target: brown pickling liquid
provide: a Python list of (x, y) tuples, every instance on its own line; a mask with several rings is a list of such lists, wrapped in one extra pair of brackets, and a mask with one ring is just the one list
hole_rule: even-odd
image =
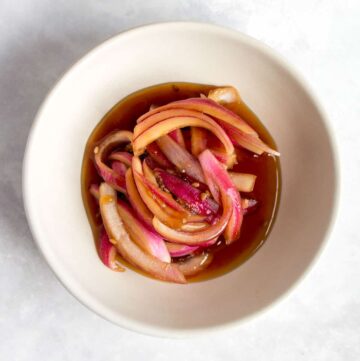
[[(200, 274), (192, 278), (191, 281), (201, 281), (222, 275), (234, 269), (251, 257), (265, 241), (270, 231), (275, 219), (279, 202), (281, 185), (279, 158), (264, 154), (260, 156), (255, 155), (245, 150), (237, 149), (238, 162), (231, 171), (255, 174), (257, 177), (254, 190), (250, 193), (242, 193), (241, 197), (255, 199), (258, 203), (254, 210), (244, 216), (240, 239), (229, 246), (224, 246), (222, 241), (220, 245), (211, 247), (210, 251), (214, 253), (214, 259), (210, 266)], [(209, 91), (220, 86), (207, 85), (188, 83), (167, 83), (150, 87), (136, 92), (123, 99), (112, 108), (99, 123), (90, 136), (86, 145), (83, 161), (81, 178), (82, 196), (94, 237), (96, 246), (98, 240), (99, 230), (102, 223), (97, 202), (89, 192), (90, 185), (94, 183), (99, 184), (101, 180), (93, 163), (93, 151), (95, 146), (109, 133), (115, 130), (133, 130), (138, 117), (147, 112), (152, 104), (161, 105), (177, 100), (193, 97), (199, 97), (201, 93), (207, 95)], [(230, 108), (248, 122), (258, 133), (261, 139), (272, 148), (276, 149), (275, 143), (271, 136), (254, 113), (242, 102), (229, 105)], [(126, 262), (121, 261), (128, 267), (144, 275), (144, 273), (133, 267)]]

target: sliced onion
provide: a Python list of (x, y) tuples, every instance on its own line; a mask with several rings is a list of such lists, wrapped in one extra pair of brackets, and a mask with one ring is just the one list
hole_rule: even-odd
[(259, 137), (256, 131), (239, 116), (223, 106), (210, 99), (196, 98), (191, 98), (189, 99), (173, 102), (153, 110), (145, 114), (138, 120), (143, 123), (149, 119), (156, 117), (160, 117), (159, 114), (171, 111), (171, 109), (184, 111), (188, 109), (202, 112), (213, 117), (224, 127), (226, 126), (228, 130), (233, 128), (239, 131), (234, 140), (237, 144), (245, 148), (258, 154), (262, 154), (264, 152), (275, 155), (280, 155), (277, 151), (272, 149), (263, 142)]
[(157, 143), (167, 158), (182, 172), (187, 174), (197, 181), (204, 182), (204, 178), (202, 170), (200, 165), (197, 159), (184, 148), (174, 141), (170, 136), (164, 135), (157, 140)]
[(125, 172), (126, 174), (127, 169), (126, 165), (123, 163), (118, 161), (114, 161), (113, 163), (112, 161), (112, 170), (120, 176), (123, 177), (125, 177)]
[(99, 245), (99, 255), (102, 262), (113, 271), (122, 272), (126, 270), (122, 267), (117, 259), (117, 251), (115, 246), (109, 241), (109, 237), (104, 229), (103, 228), (100, 232)]
[(104, 163), (104, 159), (110, 151), (124, 143), (131, 142), (133, 138), (132, 132), (127, 131), (118, 131), (111, 134), (104, 139), (99, 145), (95, 147), (94, 151), (95, 157), (95, 163), (97, 167), (99, 173), (102, 178), (109, 184), (117, 190), (123, 193), (126, 193), (125, 181), (124, 177), (118, 174)]
[[(146, 122), (139, 121), (142, 117), (138, 118), (138, 123), (134, 129), (134, 139), (140, 135), (147, 129), (158, 123), (171, 118), (178, 117), (196, 117), (200, 114), (201, 115), (202, 113), (191, 110), (181, 109), (171, 109), (152, 114), (149, 112), (143, 115), (149, 114), (150, 116), (142, 120), (146, 120)], [(206, 118), (213, 119), (208, 117), (205, 115)], [(172, 130), (176, 130), (176, 128)]]
[(221, 105), (210, 99), (202, 98), (189, 98), (187, 99), (173, 102), (163, 106), (157, 108), (146, 113), (138, 119), (139, 123), (152, 116), (156, 115), (157, 113), (167, 111), (171, 109), (189, 110), (193, 110), (201, 112), (223, 121), (239, 129), (248, 134), (257, 135), (256, 131), (239, 116)]
[[(231, 110), (235, 109), (243, 104), (244, 104), (236, 88), (229, 86), (211, 90), (208, 95), (208, 98), (213, 100), (220, 104), (225, 106)], [(264, 152), (275, 155), (280, 155), (277, 151), (272, 149), (265, 144), (260, 140), (258, 136), (255, 136), (255, 140), (253, 136), (247, 136), (251, 135), (239, 128), (240, 133), (235, 138), (235, 144), (239, 145), (257, 154), (261, 154)], [(246, 113), (253, 113), (245, 105)], [(231, 129), (231, 124), (228, 124), (230, 127)]]
[[(158, 138), (176, 129), (191, 126), (205, 128), (214, 134), (221, 142), (224, 147), (224, 150), (228, 158), (226, 163), (229, 167), (233, 165), (236, 160), (236, 157), (232, 143), (225, 131), (210, 117), (198, 112), (191, 112), (193, 116), (172, 117), (153, 123), (152, 119), (150, 118), (136, 126), (134, 130), (134, 136), (133, 147), (135, 155), (141, 155), (145, 150), (146, 146), (154, 141)], [(143, 129), (139, 129), (141, 125)]]
[(127, 205), (124, 201), (118, 199), (118, 211), (128, 233), (133, 241), (145, 251), (155, 257), (164, 262), (171, 262), (171, 258), (164, 241), (157, 233), (140, 221), (131, 207)]
[(152, 193), (156, 200), (160, 205), (164, 207), (168, 207), (172, 209), (176, 212), (182, 212), (185, 214), (187, 214), (186, 210), (177, 202), (174, 199), (170, 194), (162, 190), (156, 185), (151, 182), (143, 176), (141, 176), (143, 181), (143, 182), (146, 186)]
[(241, 99), (237, 90), (237, 89), (231, 86), (227, 86), (229, 87), (224, 87), (218, 88), (211, 90), (208, 94), (208, 98), (218, 103), (218, 104), (226, 106), (226, 105), (239, 104), (241, 101)]
[(263, 154), (265, 152), (277, 156), (281, 155), (279, 152), (271, 148), (267, 145), (257, 136), (252, 135), (244, 132), (224, 122), (219, 122), (223, 127), (229, 136), (232, 141), (235, 145), (240, 146), (259, 155)]
[(185, 148), (185, 142), (181, 129), (177, 129), (169, 133), (169, 136), (178, 144), (184, 148)]
[(130, 167), (131, 166), (132, 156), (133, 155), (128, 152), (117, 151), (110, 154), (109, 159), (112, 160), (118, 161), (123, 163), (128, 167)]
[(201, 152), (205, 150), (207, 146), (207, 133), (205, 129), (196, 127), (191, 127), (191, 151), (194, 156), (198, 156)]
[(126, 186), (127, 190), (128, 198), (133, 208), (142, 221), (146, 223), (147, 225), (152, 226), (152, 221), (153, 215), (148, 208), (142, 199), (136, 186), (133, 174), (131, 168), (128, 168), (126, 175)]
[(196, 246), (191, 246), (166, 242), (166, 245), (169, 252), (171, 256), (172, 257), (176, 258), (177, 257), (182, 257), (190, 254), (197, 250), (200, 247)]
[[(218, 161), (225, 165), (226, 165), (227, 161), (227, 155), (222, 151), (217, 149), (211, 148), (209, 146), (209, 148)], [(237, 163), (236, 161), (235, 163)], [(228, 166), (227, 168), (229, 168)]]
[(163, 168), (169, 169), (173, 167), (171, 163), (166, 157), (156, 142), (151, 142), (153, 143), (148, 144), (146, 148), (147, 151), (150, 157)]
[(163, 222), (171, 227), (176, 228), (180, 227), (186, 223), (187, 215), (185, 212), (178, 212), (168, 207), (163, 203), (162, 206), (156, 201), (156, 197), (147, 186), (145, 183), (145, 177), (143, 176), (143, 172), (141, 162), (138, 157), (133, 157), (132, 168), (135, 182), (140, 195), (143, 201), (149, 209), (153, 215), (159, 218)]
[(155, 173), (160, 177), (161, 181), (166, 188), (180, 200), (186, 203), (187, 207), (194, 213), (206, 216), (210, 216), (212, 214), (216, 214), (219, 208), (219, 204), (209, 197), (202, 199), (202, 195), (205, 195), (201, 191), (178, 177), (167, 172), (161, 169), (156, 169)]
[(231, 179), (238, 191), (245, 192), (252, 192), (254, 188), (256, 179), (256, 175), (246, 173), (228, 172), (229, 175)]
[[(140, 170), (139, 174), (137, 174), (141, 181), (150, 192), (153, 198), (158, 204), (161, 207), (172, 217), (179, 217), (182, 219), (182, 223), (193, 222), (203, 222), (206, 220), (206, 216), (196, 215), (192, 214), (181, 205), (177, 202), (174, 199), (170, 194), (160, 189), (156, 181), (153, 181), (154, 176), (151, 169), (147, 167), (147, 172), (151, 172), (151, 180), (147, 179), (144, 175), (144, 171), (141, 166), (136, 166), (138, 170)], [(134, 162), (136, 163), (138, 158), (134, 158)]]
[(247, 199), (242, 198), (242, 206), (244, 211), (244, 215), (245, 215), (253, 211), (256, 207), (258, 203), (255, 199)]
[(157, 182), (155, 175), (153, 171), (149, 165), (148, 159), (144, 159), (143, 164), (143, 171), (145, 178), (146, 178), (152, 183), (157, 186), (158, 185)]
[(222, 192), (223, 213), (221, 217), (217, 223), (206, 228), (196, 231), (191, 232), (179, 231), (167, 226), (163, 223), (155, 216), (153, 220), (153, 225), (156, 231), (166, 239), (172, 242), (176, 243), (192, 245), (198, 245), (202, 244), (207, 241), (215, 238), (221, 234), (224, 230), (230, 218), (233, 211), (232, 201), (226, 192)]
[(184, 231), (190, 232), (197, 231), (203, 229), (204, 229), (209, 226), (209, 224), (205, 222), (201, 222), (197, 223), (187, 223), (181, 226), (181, 230)]
[(92, 184), (89, 189), (89, 191), (93, 197), (97, 200), (99, 200), (100, 197), (99, 192), (99, 185), (95, 184)]
[(193, 257), (191, 257), (181, 262), (178, 262), (177, 264), (182, 273), (186, 276), (193, 276), (199, 273), (205, 269), (210, 265), (212, 261), (214, 256), (209, 253), (205, 252), (201, 254)]
[(179, 283), (186, 283), (186, 279), (175, 264), (163, 262), (145, 252), (133, 242), (125, 229), (117, 208), (117, 196), (115, 191), (112, 187), (105, 183), (102, 183), (100, 187), (100, 209), (105, 228), (110, 238), (115, 245), (122, 257), (154, 277), (162, 280)]
[(243, 211), (241, 205), (241, 199), (240, 194), (235, 187), (235, 186), (227, 172), (218, 160), (213, 155), (210, 150), (206, 150), (199, 155), (199, 160), (204, 172), (205, 177), (208, 182), (210, 190), (213, 183), (216, 183), (220, 191), (221, 192), (225, 192), (231, 197), (233, 209), (232, 214), (226, 227), (224, 233), (224, 237), (227, 244), (229, 244), (238, 239), (240, 235), (240, 231), (243, 218)]

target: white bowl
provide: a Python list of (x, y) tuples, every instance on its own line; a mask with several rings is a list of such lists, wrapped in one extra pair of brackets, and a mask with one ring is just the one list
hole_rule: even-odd
[[(67, 72), (50, 93), (38, 113), (29, 137), (23, 169), (23, 187), (26, 212), (34, 238), (50, 266), (67, 289), (84, 304), (103, 317), (121, 326), (147, 334), (167, 336), (184, 336), (205, 331), (222, 329), (226, 326), (238, 324), (272, 304), (292, 288), (308, 269), (324, 243), (328, 229), (333, 220), (337, 191), (337, 178), (334, 148), (327, 123), (312, 95), (299, 78), (272, 50), (255, 40), (234, 31), (211, 25), (192, 23), (163, 23), (138, 28), (118, 35), (94, 49)], [(80, 187), (80, 174), (84, 146), (91, 131), (107, 111), (123, 97), (139, 89), (155, 84), (178, 81), (236, 86), (245, 100), (260, 117), (275, 139), (281, 152), (283, 186), (279, 212), (273, 230), (264, 245), (250, 260), (232, 272), (213, 280), (185, 285), (175, 285), (146, 278), (130, 270), (120, 274), (110, 271), (99, 261), (82, 201)]]

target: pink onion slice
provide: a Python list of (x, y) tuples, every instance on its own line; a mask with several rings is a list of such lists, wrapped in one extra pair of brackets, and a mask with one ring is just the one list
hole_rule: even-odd
[(117, 259), (117, 251), (115, 246), (109, 241), (109, 237), (104, 229), (103, 228), (100, 232), (99, 247), (99, 255), (102, 262), (109, 268), (114, 271), (121, 272), (122, 272), (126, 270), (122, 267)]
[(227, 193), (222, 191), (222, 195), (223, 213), (219, 220), (216, 224), (211, 225), (207, 228), (196, 231), (190, 232), (183, 231), (179, 231), (168, 226), (163, 223), (155, 216), (153, 220), (153, 225), (156, 231), (161, 235), (167, 240), (176, 243), (191, 245), (198, 245), (202, 244), (207, 241), (215, 238), (221, 234), (224, 230), (228, 223), (230, 217), (233, 212), (232, 200)]
[(126, 185), (128, 197), (129, 201), (139, 217), (143, 222), (152, 227), (152, 221), (153, 215), (148, 208), (142, 199), (137, 188), (131, 168), (130, 167), (127, 171), (125, 178), (126, 180)]
[(156, 142), (154, 142), (147, 145), (146, 149), (150, 157), (163, 168), (168, 169), (173, 168), (173, 166), (169, 160), (166, 157)]
[(198, 156), (201, 152), (205, 150), (207, 146), (207, 133), (205, 129), (196, 127), (191, 127), (191, 151), (194, 156)]
[(89, 189), (89, 191), (93, 197), (97, 200), (99, 200), (100, 196), (99, 191), (99, 185), (97, 184), (92, 184)]
[(167, 242), (166, 241), (166, 245), (171, 257), (175, 258), (180, 257), (191, 254), (199, 248), (198, 246), (191, 246), (173, 243)]
[(144, 185), (149, 189), (152, 195), (153, 199), (171, 216), (180, 218), (182, 223), (192, 222), (196, 223), (197, 222), (203, 222), (207, 219), (205, 216), (197, 215), (192, 214), (174, 200), (172, 196), (168, 193), (163, 191), (156, 185), (155, 185), (143, 176), (141, 174), (140, 176)]
[[(153, 181), (152, 177), (154, 177), (151, 169), (148, 166), (146, 171), (151, 173), (151, 180), (147, 179), (144, 175), (144, 169), (142, 168), (140, 160), (136, 157), (134, 157), (133, 161), (135, 172), (135, 179), (139, 180), (138, 188), (142, 184), (151, 194), (152, 201), (154, 200), (168, 215), (179, 218), (179, 221), (183, 224), (190, 222), (203, 222), (206, 220), (206, 216), (196, 215), (192, 214), (181, 205), (177, 202), (174, 199), (170, 194), (160, 189), (156, 181), (157, 180)], [(148, 196), (145, 191), (144, 195), (140, 192), (143, 197), (147, 198)], [(146, 168), (146, 162), (144, 162), (145, 166)], [(147, 202), (144, 200), (145, 204)]]
[(159, 218), (163, 222), (173, 228), (178, 228), (185, 224), (187, 220), (188, 216), (185, 211), (180, 212), (175, 210), (168, 207), (163, 203), (160, 205), (155, 196), (145, 183), (145, 178), (143, 174), (142, 164), (138, 157), (134, 157), (132, 164), (132, 169), (135, 182), (140, 195), (143, 201), (149, 209), (153, 215)]
[(275, 155), (280, 155), (277, 151), (272, 149), (263, 142), (259, 137), (256, 131), (239, 116), (223, 106), (210, 99), (198, 98), (190, 98), (184, 100), (173, 102), (153, 110), (145, 114), (138, 119), (139, 123), (144, 122), (150, 118), (154, 118), (163, 112), (168, 112), (172, 109), (185, 111), (188, 109), (199, 111), (211, 116), (224, 127), (226, 126), (228, 132), (232, 128), (239, 131), (234, 140), (236, 144), (245, 148), (258, 154), (265, 152)]
[(105, 183), (102, 183), (100, 187), (100, 209), (105, 228), (110, 238), (123, 258), (156, 278), (166, 281), (178, 283), (186, 283), (186, 279), (175, 264), (163, 262), (145, 252), (133, 242), (125, 229), (117, 208), (117, 196), (115, 191), (112, 187)]
[[(213, 100), (231, 110), (234, 110), (240, 107), (244, 112), (248, 113), (249, 117), (256, 117), (247, 106), (245, 106), (236, 88), (230, 86), (226, 86), (228, 87), (217, 88), (210, 91), (208, 95), (208, 98)], [(255, 139), (246, 132), (245, 132), (240, 129), (240, 134), (236, 136), (235, 144), (239, 145), (257, 154), (262, 154), (263, 152), (267, 152), (274, 155), (280, 155), (277, 151), (272, 149), (265, 144), (256, 135)], [(231, 127), (231, 124), (228, 125)]]
[(132, 132), (127, 131), (117, 131), (107, 136), (99, 145), (94, 148), (95, 159), (95, 163), (99, 173), (102, 178), (109, 184), (117, 190), (123, 193), (126, 193), (125, 179), (104, 163), (104, 159), (110, 151), (124, 143), (131, 142), (133, 138)]
[(167, 158), (182, 172), (187, 174), (196, 180), (203, 182), (205, 181), (201, 167), (197, 159), (184, 148), (174, 141), (170, 136), (164, 135), (157, 140), (157, 143)]
[(213, 117), (221, 120), (239, 129), (248, 134), (257, 135), (256, 131), (239, 116), (223, 106), (210, 99), (202, 98), (189, 98), (184, 100), (176, 101), (152, 110), (146, 113), (138, 119), (139, 123), (152, 116), (160, 112), (167, 111), (171, 109), (192, 110), (198, 111), (206, 114)]
[(227, 133), (232, 141), (235, 145), (240, 146), (259, 155), (263, 154), (265, 152), (277, 156), (281, 155), (279, 152), (271, 148), (267, 145), (257, 136), (251, 135), (244, 132), (224, 122), (219, 121), (220, 123)]
[(245, 215), (252, 212), (256, 207), (258, 204), (258, 202), (254, 199), (252, 199), (242, 198), (242, 206), (244, 211), (244, 215)]
[(208, 267), (211, 263), (213, 259), (214, 255), (206, 252), (203, 252), (202, 254), (191, 257), (181, 262), (178, 262), (177, 264), (182, 273), (186, 276), (193, 276), (199, 273)]
[(233, 165), (236, 160), (236, 156), (234, 152), (234, 148), (232, 143), (225, 131), (210, 117), (198, 112), (189, 111), (193, 116), (173, 116), (154, 123), (152, 118), (150, 118), (139, 124), (134, 129), (134, 137), (133, 146), (134, 154), (138, 156), (144, 152), (147, 145), (153, 142), (162, 136), (167, 134), (175, 129), (187, 127), (199, 127), (207, 129), (217, 137), (224, 147), (224, 151), (227, 156), (227, 164), (229, 167)]
[(219, 204), (212, 199), (208, 197), (204, 198), (205, 193), (203, 193), (198, 189), (189, 184), (178, 177), (167, 172), (161, 169), (156, 169), (155, 172), (160, 178), (163, 185), (173, 194), (182, 201), (186, 203), (187, 207), (192, 213), (208, 216), (212, 214), (216, 214), (219, 208)]
[(185, 142), (181, 129), (177, 129), (169, 133), (169, 136), (178, 144), (184, 148), (185, 148)]
[[(218, 161), (225, 165), (227, 164), (227, 156), (224, 152), (217, 149), (211, 148), (207, 148), (211, 150), (211, 151)], [(235, 163), (237, 163), (236, 161)]]
[(153, 169), (149, 166), (149, 162), (147, 157), (143, 162), (143, 171), (145, 178), (146, 178), (152, 183), (157, 186), (159, 186), (158, 185), (155, 174), (154, 175)]
[(181, 226), (180, 229), (183, 231), (191, 232), (196, 231), (207, 228), (209, 225), (209, 223), (204, 222), (200, 222), (198, 223), (187, 223)]
[(216, 102), (221, 105), (231, 107), (231, 105), (235, 104), (239, 104), (241, 101), (241, 99), (237, 90), (237, 89), (231, 86), (217, 88), (209, 91), (208, 98)]
[(119, 176), (124, 177), (125, 177), (125, 172), (126, 174), (127, 169), (126, 165), (124, 163), (117, 161), (113, 161), (112, 163), (112, 167), (111, 167), (115, 173), (116, 172)]
[(209, 150), (205, 150), (199, 157), (199, 160), (204, 172), (205, 177), (208, 182), (208, 184), (211, 191), (212, 184), (216, 183), (220, 192), (225, 192), (231, 196), (233, 209), (232, 214), (226, 227), (224, 233), (224, 237), (227, 244), (229, 244), (238, 239), (240, 235), (240, 231), (243, 218), (243, 213), (240, 194), (235, 187), (235, 186), (227, 172), (221, 164)]
[(111, 153), (109, 157), (110, 160), (113, 160), (121, 162), (127, 166), (128, 167), (130, 167), (131, 166), (132, 156), (133, 155), (128, 152), (122, 151), (118, 151)]
[(256, 179), (256, 175), (245, 173), (232, 172), (228, 172), (229, 175), (237, 190), (243, 192), (252, 192), (254, 188)]
[[(166, 110), (152, 115), (146, 118), (146, 122), (138, 122), (134, 129), (134, 136), (135, 138), (142, 134), (145, 130), (149, 128), (158, 123), (171, 118), (178, 117), (196, 117), (203, 113), (196, 112), (191, 110), (177, 109), (169, 109), (171, 110)], [(213, 119), (208, 117), (205, 115), (206, 118)], [(171, 131), (178, 129), (177, 127)], [(140, 119), (143, 117), (139, 118)]]
[(171, 262), (170, 255), (166, 247), (164, 240), (151, 228), (147, 226), (138, 219), (133, 209), (122, 200), (118, 200), (118, 211), (121, 218), (132, 240), (145, 251), (155, 257), (164, 262)]

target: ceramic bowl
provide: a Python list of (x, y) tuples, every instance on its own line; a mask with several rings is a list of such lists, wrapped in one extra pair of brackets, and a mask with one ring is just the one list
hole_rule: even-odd
[[(105, 318), (126, 328), (153, 335), (177, 337), (221, 329), (230, 325), (237, 325), (267, 308), (289, 291), (306, 272), (322, 248), (333, 220), (337, 191), (337, 178), (334, 148), (328, 124), (313, 95), (291, 68), (268, 47), (255, 40), (235, 31), (211, 25), (192, 23), (162, 23), (134, 29), (115, 36), (93, 50), (73, 66), (56, 85), (47, 97), (37, 115), (29, 137), (24, 163), (23, 176), (24, 202), (29, 223), (36, 243), (52, 269), (67, 289), (86, 306)], [(238, 88), (244, 100), (255, 111), (274, 137), (281, 152), (282, 178), (282, 195), (277, 219), (268, 239), (258, 252), (245, 263), (230, 273), (212, 280), (184, 285), (169, 284), (144, 277), (130, 270), (120, 274), (109, 270), (99, 261), (81, 197), (80, 176), (84, 147), (91, 132), (107, 111), (122, 98), (139, 89), (152, 85), (172, 81), (218, 84), (231, 84)]]

